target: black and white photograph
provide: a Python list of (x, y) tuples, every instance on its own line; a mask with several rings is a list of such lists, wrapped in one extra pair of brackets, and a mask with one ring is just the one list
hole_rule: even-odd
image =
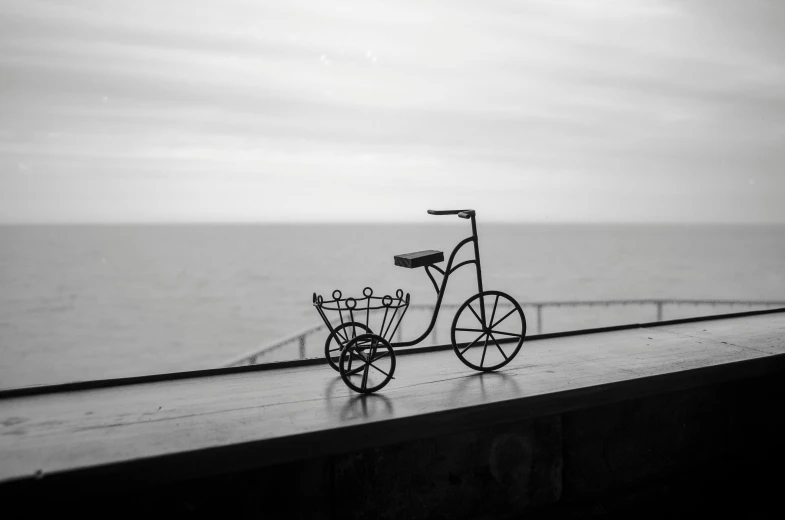
[(468, 519), (778, 518), (785, 457), (785, 2), (776, 0), (0, 0), (0, 505), (4, 519), (48, 518)]

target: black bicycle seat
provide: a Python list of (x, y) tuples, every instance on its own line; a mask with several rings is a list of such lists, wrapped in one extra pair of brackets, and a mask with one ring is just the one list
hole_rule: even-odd
[(422, 251), (409, 253), (394, 256), (395, 265), (407, 268), (415, 268), (430, 265), (444, 261), (444, 257), (443, 252), (434, 250), (426, 250)]

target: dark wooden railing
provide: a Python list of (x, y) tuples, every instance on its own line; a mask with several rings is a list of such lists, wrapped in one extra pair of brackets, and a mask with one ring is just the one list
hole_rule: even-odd
[(532, 334), (522, 355), (499, 372), (478, 373), (461, 364), (450, 349), (412, 349), (383, 393), (364, 396), (350, 391), (325, 361), (316, 359), (0, 391), (0, 496), (4, 511), (23, 511), (28, 518), (63, 516), (85, 518), (125, 517), (334, 518), (577, 518), (766, 517), (780, 508), (780, 469), (785, 463), (785, 416), (780, 412), (785, 393), (785, 308), (685, 319), (621, 325), (602, 330)]

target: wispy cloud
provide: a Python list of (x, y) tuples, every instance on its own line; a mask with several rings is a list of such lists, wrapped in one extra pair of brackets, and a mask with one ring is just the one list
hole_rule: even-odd
[(134, 220), (379, 219), (419, 216), (425, 206), (474, 205), (495, 219), (612, 220), (785, 221), (785, 63), (785, 9), (778, 1), (663, 1), (329, 2), (275, 2), (184, 0), (123, 2), (5, 0), (0, 25), (0, 220)]

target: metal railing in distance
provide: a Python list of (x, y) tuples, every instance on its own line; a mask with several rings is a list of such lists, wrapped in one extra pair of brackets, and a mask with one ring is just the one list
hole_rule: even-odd
[[(639, 300), (561, 301), (520, 303), (528, 320), (528, 335), (545, 333), (544, 319), (546, 315), (553, 323), (546, 332), (555, 332), (625, 324), (640, 321), (660, 321), (744, 310), (765, 309), (785, 306), (785, 301), (706, 300), (692, 299), (637, 299)], [(231, 360), (224, 365), (228, 367), (260, 364), (269, 362), (322, 357), (328, 330), (324, 323), (300, 331), (252, 350)], [(425, 329), (434, 309), (433, 305), (411, 304), (405, 329), (417, 332)], [(443, 314), (448, 320), (438, 322), (429, 339), (430, 344), (437, 345), (440, 339), (446, 343), (450, 342), (449, 326), (453, 313), (448, 312)], [(403, 322), (396, 333), (395, 341), (403, 341), (405, 336)], [(443, 303), (442, 310), (458, 309), (461, 303)], [(605, 317), (602, 312), (592, 314), (590, 309), (605, 310)], [(578, 308), (585, 309), (578, 314), (573, 311)], [(705, 307), (708, 312), (696, 312)], [(561, 315), (554, 309), (564, 309)]]

